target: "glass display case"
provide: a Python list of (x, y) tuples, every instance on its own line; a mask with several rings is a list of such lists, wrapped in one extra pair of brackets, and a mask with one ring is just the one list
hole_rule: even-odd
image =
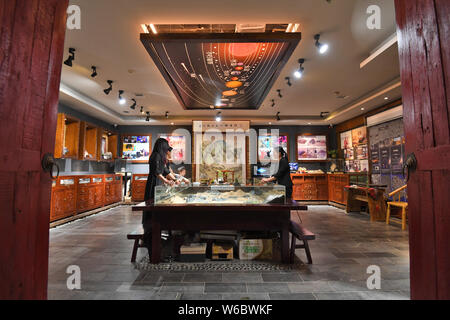
[(155, 189), (155, 205), (188, 204), (208, 204), (215, 205), (238, 204), (246, 205), (247, 204), (260, 204), (285, 203), (285, 187), (280, 185), (264, 186), (243, 186), (221, 185), (214, 185), (210, 186), (177, 186), (173, 187), (163, 186), (157, 186)]

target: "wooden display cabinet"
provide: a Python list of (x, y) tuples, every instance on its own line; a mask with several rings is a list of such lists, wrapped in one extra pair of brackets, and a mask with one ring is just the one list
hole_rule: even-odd
[(112, 174), (110, 175), (105, 175), (105, 205), (107, 205), (118, 202), (122, 201), (122, 176), (120, 175), (116, 175)]
[(293, 183), (293, 199), (297, 201), (328, 201), (328, 180), (326, 174), (292, 174), (291, 176)]
[[(118, 138), (119, 138), (117, 134), (113, 134), (102, 129), (99, 130), (101, 130), (100, 137), (99, 158), (103, 161), (113, 161), (113, 160), (118, 158)], [(112, 156), (112, 159), (104, 159), (103, 156), (105, 152), (111, 152)], [(103, 145), (104, 143), (105, 147), (103, 149)]]
[(82, 151), (79, 158), (83, 160), (100, 160), (101, 138), (102, 129), (87, 123), (83, 122), (81, 123), (80, 138), (82, 148), (81, 149)]
[(131, 193), (132, 201), (144, 201), (145, 191), (147, 180), (148, 174), (135, 174), (132, 176)]
[[(80, 133), (81, 125), (80, 121), (74, 118), (66, 116), (65, 114), (59, 113), (57, 120), (57, 126), (55, 144), (55, 149), (54, 154), (55, 158), (72, 158), (76, 159), (79, 158), (80, 148)], [(64, 148), (66, 148), (68, 152), (64, 153)]]
[(52, 183), (52, 194), (51, 203), (50, 220), (53, 221), (65, 218), (70, 216), (76, 214), (77, 210), (77, 203), (76, 180), (74, 177), (60, 177), (53, 180)]
[(328, 177), (328, 185), (329, 201), (344, 205), (348, 204), (347, 203), (347, 198), (344, 189), (344, 187), (349, 185), (349, 181), (350, 177), (348, 174), (329, 174)]

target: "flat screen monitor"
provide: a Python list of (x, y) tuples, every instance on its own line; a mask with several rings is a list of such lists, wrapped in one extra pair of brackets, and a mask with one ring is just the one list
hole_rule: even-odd
[(292, 172), (297, 172), (299, 168), (299, 164), (297, 163), (289, 163), (291, 173)]

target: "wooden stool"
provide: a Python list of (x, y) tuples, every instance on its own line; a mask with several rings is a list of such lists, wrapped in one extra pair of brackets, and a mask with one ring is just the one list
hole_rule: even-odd
[(127, 239), (134, 240), (134, 245), (133, 245), (131, 261), (133, 264), (136, 260), (137, 252), (138, 248), (145, 247), (141, 241), (142, 240), (143, 242), (144, 234), (142, 228), (139, 229), (127, 235)]
[[(290, 227), (290, 231), (292, 235), (291, 245), (290, 252), (290, 259), (291, 263), (294, 263), (295, 249), (300, 248), (304, 249), (308, 260), (308, 264), (313, 264), (310, 249), (308, 244), (308, 240), (315, 240), (315, 234), (311, 232), (301, 225), (296, 222), (291, 220)], [(304, 244), (296, 244), (297, 239), (302, 241)]]

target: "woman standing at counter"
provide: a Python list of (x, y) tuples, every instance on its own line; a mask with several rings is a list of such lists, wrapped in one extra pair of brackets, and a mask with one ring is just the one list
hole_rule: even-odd
[[(161, 185), (168, 185), (172, 186), (177, 184), (176, 179), (170, 171), (169, 164), (170, 153), (172, 149), (166, 139), (159, 138), (155, 143), (152, 153), (149, 159), (149, 173), (146, 186), (144, 198), (145, 201), (154, 200), (155, 196), (155, 187)], [(143, 212), (142, 222), (144, 230), (144, 242), (148, 249), (150, 247), (151, 231), (151, 221), (150, 217), (147, 217), (147, 212)]]
[(265, 178), (261, 180), (263, 184), (264, 183), (272, 182), (276, 181), (280, 185), (285, 186), (286, 190), (286, 199), (292, 199), (293, 185), (290, 174), (290, 169), (289, 162), (287, 154), (282, 147), (279, 147), (279, 160), (280, 158), (278, 172), (270, 178)]

